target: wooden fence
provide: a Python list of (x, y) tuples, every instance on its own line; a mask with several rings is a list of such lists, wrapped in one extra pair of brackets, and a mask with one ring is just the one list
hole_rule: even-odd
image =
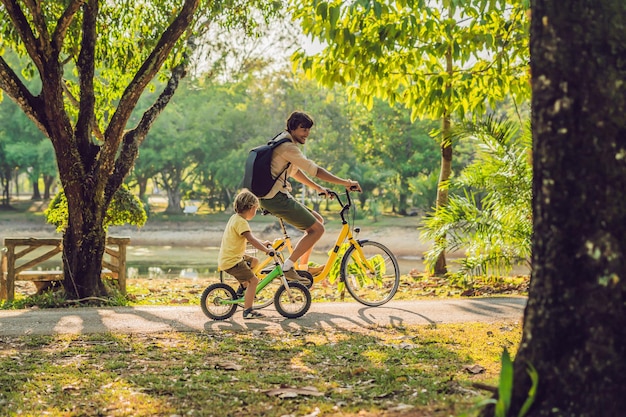
[[(0, 265), (0, 299), (13, 300), (15, 291), (15, 281), (32, 281), (37, 283), (63, 280), (63, 270), (41, 270), (32, 268), (58, 255), (59, 259), (62, 251), (62, 238), (5, 238)], [(126, 249), (130, 241), (130, 237), (107, 237), (105, 253), (103, 260), (102, 277), (117, 279), (120, 291), (124, 294), (126, 293)], [(44, 252), (31, 260), (25, 259), (25, 255), (42, 248)]]

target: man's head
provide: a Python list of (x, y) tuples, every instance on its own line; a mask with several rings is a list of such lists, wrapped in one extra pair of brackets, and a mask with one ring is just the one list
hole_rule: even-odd
[(314, 122), (312, 118), (305, 113), (296, 111), (291, 114), (287, 120), (287, 131), (291, 132), (295, 130), (300, 127), (304, 128), (309, 129), (313, 126)]

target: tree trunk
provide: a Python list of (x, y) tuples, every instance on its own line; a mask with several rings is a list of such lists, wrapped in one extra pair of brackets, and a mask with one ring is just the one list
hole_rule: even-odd
[(148, 178), (138, 178), (137, 180), (137, 184), (139, 188), (139, 191), (138, 195), (139, 199), (143, 201), (147, 201), (147, 190)]
[(103, 296), (108, 294), (101, 279), (102, 261), (106, 244), (106, 234), (101, 226), (94, 224), (87, 230), (80, 230), (70, 227), (65, 231), (63, 238), (63, 254), (64, 276), (63, 285), (70, 298), (75, 299)]
[[(0, 176), (0, 180), (2, 189), (2, 193), (1, 204), (4, 207), (10, 207), (10, 192), (9, 188), (10, 184), (10, 170), (6, 170), (4, 174)], [(8, 175), (6, 174), (9, 173)]]
[(44, 173), (44, 199), (48, 201), (51, 197), (51, 188), (54, 183), (55, 179), (55, 177), (50, 175), (45, 175)]
[[(436, 207), (445, 207), (448, 203), (448, 188), (447, 183), (450, 178), (452, 170), (452, 147), (450, 140), (451, 121), (450, 117), (444, 117), (442, 124), (442, 135), (443, 137), (441, 147), (441, 161), (440, 176), (438, 182)], [(434, 267), (434, 274), (438, 276), (446, 275), (447, 271), (447, 266), (446, 262), (445, 251), (442, 251), (437, 260)], [(441, 239), (445, 240), (445, 236)]]
[(164, 183), (163, 186), (167, 193), (168, 204), (166, 208), (165, 213), (174, 214), (181, 214), (183, 209), (182, 204), (182, 199), (178, 184), (171, 185), (171, 184)]
[(32, 175), (31, 178), (33, 185), (33, 193), (31, 199), (31, 200), (36, 201), (38, 201), (42, 199), (41, 197), (41, 193), (39, 187), (39, 175), (36, 176)]
[[(440, 175), (438, 182), (436, 208), (445, 207), (448, 203), (448, 184), (452, 171), (452, 156), (451, 129), (451, 118), (449, 114), (445, 114), (442, 120), (441, 162)], [(434, 275), (439, 276), (444, 276), (447, 272), (447, 268), (445, 251), (442, 251), (439, 255), (434, 267)], [(449, 47), (446, 56), (446, 70), (448, 74), (453, 75), (453, 65), (452, 52)], [(447, 85), (447, 90), (452, 90), (451, 85)], [(446, 240), (445, 235), (441, 239)]]
[(408, 204), (407, 202), (408, 198), (408, 194), (407, 190), (409, 189), (408, 184), (406, 178), (401, 178), (400, 180), (398, 200), (398, 214), (403, 216), (407, 215)]
[(512, 408), (507, 415), (515, 417), (528, 396), (529, 384), (526, 367), (531, 363), (538, 371), (539, 383), (536, 398), (527, 416), (610, 417), (623, 416), (626, 405), (626, 120), (626, 43), (626, 3), (622, 0), (579, 0), (568, 2), (567, 7), (553, 0), (538, 0), (533, 3), (531, 30), (531, 62), (533, 89), (532, 109), (533, 113), (534, 209), (533, 267), (522, 340), (514, 365), (514, 384)]

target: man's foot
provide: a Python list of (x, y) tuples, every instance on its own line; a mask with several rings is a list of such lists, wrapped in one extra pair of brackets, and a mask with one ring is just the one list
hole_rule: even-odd
[(252, 319), (263, 318), (265, 317), (262, 313), (255, 311), (251, 309), (246, 309), (248, 310), (244, 310), (243, 315), (243, 319)]
[(320, 274), (324, 269), (325, 265), (319, 265), (321, 266), (314, 267), (310, 267), (308, 268), (308, 272), (311, 273), (312, 276), (316, 276)]
[(310, 281), (306, 278), (301, 276), (296, 272), (295, 268), (291, 268), (291, 269), (283, 271), (284, 275), (287, 280), (287, 281), (300, 283), (304, 285), (309, 285)]

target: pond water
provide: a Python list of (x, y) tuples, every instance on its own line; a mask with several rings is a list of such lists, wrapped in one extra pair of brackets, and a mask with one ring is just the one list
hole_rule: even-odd
[[(136, 277), (186, 277), (190, 278), (211, 276), (215, 274), (217, 269), (217, 259), (219, 248), (215, 247), (171, 247), (167, 246), (135, 247), (129, 246), (127, 252), (127, 263), (129, 270), (129, 278)], [(398, 259), (401, 274), (407, 274), (414, 269), (420, 272), (424, 271), (425, 267), (421, 256), (403, 256)], [(326, 262), (327, 254), (321, 251), (313, 253), (311, 260), (320, 264)], [(527, 275), (529, 272), (527, 267), (519, 266), (511, 270), (511, 275)], [(453, 271), (458, 270), (454, 256), (448, 256), (448, 270)]]
[[(184, 247), (154, 246), (138, 247), (128, 246), (127, 251), (127, 265), (129, 278), (138, 277), (186, 277), (190, 278), (211, 276), (217, 272), (217, 259), (219, 248), (215, 247)], [(424, 266), (420, 256), (398, 258), (401, 273), (406, 274), (413, 268), (423, 272)], [(323, 252), (314, 252), (311, 259), (314, 263), (324, 263), (328, 255)]]
[[(218, 247), (140, 246), (127, 246), (127, 266), (128, 278), (204, 278), (216, 276), (217, 267)], [(424, 271), (425, 267), (421, 256), (397, 256), (401, 274), (408, 274), (411, 270)], [(37, 266), (42, 269), (60, 269), (60, 259), (52, 259)], [(325, 251), (313, 252), (311, 260), (319, 264), (325, 263), (328, 255)], [(454, 256), (449, 254), (447, 258), (449, 272), (458, 270)], [(515, 267), (510, 275), (527, 275), (529, 272), (527, 267)], [(25, 259), (31, 258), (28, 255)]]

